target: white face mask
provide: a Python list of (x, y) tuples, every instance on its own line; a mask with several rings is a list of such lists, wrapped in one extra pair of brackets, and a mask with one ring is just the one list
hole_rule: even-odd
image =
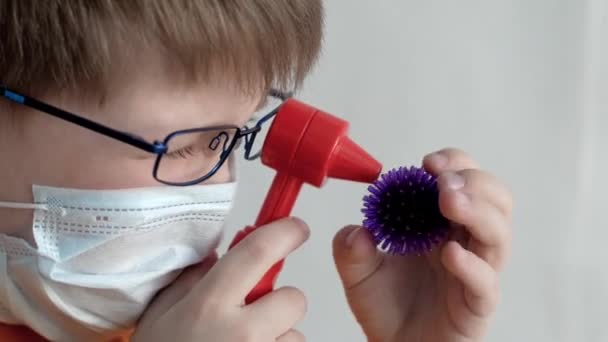
[(231, 207), (237, 183), (226, 184), (95, 191), (64, 189), (39, 186), (33, 186), (34, 204), (23, 204), (0, 202), (0, 207), (34, 209), (33, 230), (37, 248), (18, 238), (0, 234), (0, 322), (25, 325), (48, 339), (56, 341), (92, 341), (109, 336), (133, 325), (156, 293), (176, 278), (182, 269), (200, 261), (216, 248), (221, 236), (223, 221)]

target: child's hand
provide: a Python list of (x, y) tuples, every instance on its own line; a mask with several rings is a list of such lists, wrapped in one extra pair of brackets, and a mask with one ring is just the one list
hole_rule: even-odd
[(306, 299), (300, 290), (286, 287), (275, 290), (249, 305), (245, 306), (242, 301), (270, 267), (302, 244), (308, 237), (309, 231), (305, 224), (299, 220), (285, 219), (268, 225), (253, 232), (218, 261), (212, 258), (186, 271), (169, 287), (158, 296), (142, 317), (131, 341), (136, 342), (174, 341), (185, 342), (193, 341), (252, 342), (266, 342), (270, 341), (291, 342), (305, 341), (303, 335), (291, 328), (304, 316), (306, 309)]
[(486, 333), (491, 316), (497, 305), (499, 297), (499, 274), (510, 252), (512, 199), (509, 190), (490, 174), (478, 170), (475, 162), (463, 152), (456, 150), (443, 150), (424, 159), (424, 166), (427, 171), (439, 176), (440, 208), (444, 216), (461, 226), (451, 237), (450, 241), (425, 257), (414, 256), (408, 257), (383, 255), (377, 251), (367, 231), (356, 227), (348, 227), (338, 233), (334, 241), (334, 256), (345, 290), (348, 301), (355, 316), (370, 341), (480, 341)]

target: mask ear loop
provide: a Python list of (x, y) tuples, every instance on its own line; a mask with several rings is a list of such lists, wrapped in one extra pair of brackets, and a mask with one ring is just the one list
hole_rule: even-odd
[[(39, 210), (50, 211), (49, 205), (45, 204), (32, 204), (24, 203), (8, 202), (0, 201), (0, 208), (16, 209), (20, 209)], [(59, 208), (61, 211), (61, 215), (64, 216), (66, 215), (66, 212), (64, 208)]]

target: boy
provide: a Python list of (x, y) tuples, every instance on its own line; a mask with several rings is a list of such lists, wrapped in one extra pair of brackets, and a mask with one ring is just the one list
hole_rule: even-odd
[[(261, 125), (245, 127), (254, 112), (269, 116), (288, 91), (298, 87), (316, 60), (322, 36), (322, 8), (319, 0), (258, 0), (236, 1), (204, 0), (64, 1), (27, 2), (6, 0), (0, 3), (0, 144), (0, 255), (2, 259), (0, 281), (0, 340), (20, 340), (103, 341), (129, 336), (132, 341), (301, 341), (304, 337), (292, 328), (305, 313), (305, 298), (297, 288), (279, 288), (249, 306), (241, 305), (245, 295), (269, 267), (303, 243), (309, 230), (298, 218), (281, 220), (255, 232), (217, 261), (214, 251), (235, 190), (231, 162), (240, 143), (247, 158), (256, 157), (252, 135)], [(445, 216), (467, 228), (429, 258), (388, 258), (376, 252), (365, 230), (351, 226), (341, 231), (334, 241), (334, 258), (353, 312), (370, 341), (464, 341), (481, 339), (498, 298), (497, 274), (508, 255), (511, 199), (507, 189), (458, 150), (443, 150), (425, 158), (425, 168), (440, 176), (440, 205)]]

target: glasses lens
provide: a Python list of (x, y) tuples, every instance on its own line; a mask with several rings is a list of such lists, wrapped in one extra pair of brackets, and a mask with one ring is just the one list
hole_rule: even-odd
[(269, 114), (277, 110), (283, 102), (280, 98), (269, 96), (263, 104), (254, 114), (248, 125), (249, 127), (253, 127), (256, 125), (260, 125), (261, 129), (257, 134), (248, 136), (247, 139), (252, 142), (247, 145), (251, 145), (249, 157), (254, 158), (258, 156), (261, 152), (265, 138), (271, 124), (271, 119), (264, 122), (259, 122)]
[(235, 128), (223, 128), (221, 129), (216, 129), (179, 134), (172, 137), (168, 142), (168, 152), (160, 160), (157, 172), (157, 178), (162, 181), (172, 183), (184, 183), (198, 180), (211, 173), (227, 156), (238, 130)]

